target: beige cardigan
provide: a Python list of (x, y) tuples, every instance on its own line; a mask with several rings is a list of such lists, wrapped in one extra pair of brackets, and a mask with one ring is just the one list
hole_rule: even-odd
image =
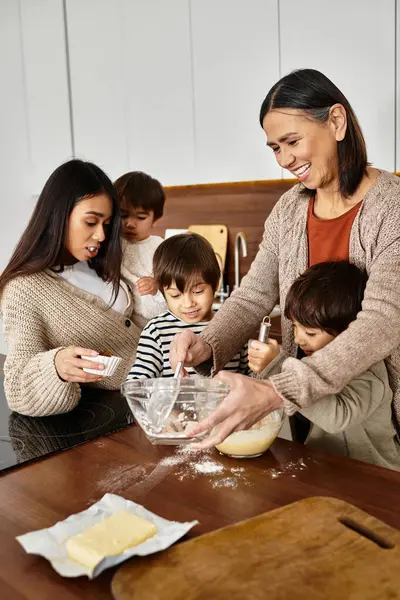
[(125, 379), (134, 360), (141, 329), (133, 322), (133, 304), (131, 295), (125, 285), (130, 302), (123, 314), (109, 308), (102, 300), (72, 285), (56, 274), (48, 271), (32, 275), (15, 278), (4, 288), (1, 304), (5, 338), (8, 348), (4, 369), (6, 398), (11, 409), (25, 415), (42, 416), (71, 411), (80, 401), (80, 387), (78, 383), (64, 382), (58, 376), (54, 362), (55, 353), (66, 346), (82, 346), (102, 352), (106, 351), (123, 358), (113, 377), (105, 378), (96, 385), (104, 389), (118, 389)]
[[(362, 309), (357, 318), (349, 327), (329, 344), (309, 357), (299, 360), (295, 358), (297, 350), (291, 322), (282, 316), (282, 347), (289, 356), (283, 364), (282, 372), (271, 377), (274, 386), (283, 399), (287, 414), (293, 414), (299, 409), (310, 405), (317, 400), (340, 391), (348, 384), (381, 360), (385, 359), (393, 395), (393, 405), (398, 424), (400, 421), (400, 178), (383, 170), (366, 196), (352, 226), (350, 241), (350, 261), (365, 269), (369, 276)], [(213, 374), (221, 369), (255, 331), (263, 317), (271, 312), (278, 300), (283, 313), (287, 293), (292, 283), (308, 267), (307, 211), (309, 199), (300, 194), (300, 184), (297, 184), (282, 196), (266, 221), (264, 234), (259, 251), (241, 285), (223, 305), (202, 335), (213, 349)], [(210, 370), (206, 363), (198, 368), (203, 373)]]

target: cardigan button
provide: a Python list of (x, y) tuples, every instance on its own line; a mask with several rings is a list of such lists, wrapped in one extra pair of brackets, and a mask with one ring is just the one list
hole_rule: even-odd
[(128, 319), (126, 319), (125, 322), (126, 327), (128, 327), (128, 329), (131, 325), (131, 321)]

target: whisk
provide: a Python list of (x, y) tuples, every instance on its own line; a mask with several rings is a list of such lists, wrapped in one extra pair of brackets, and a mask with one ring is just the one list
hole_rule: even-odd
[[(258, 341), (267, 344), (269, 339), (269, 333), (271, 326), (271, 320), (269, 315), (266, 315), (263, 319), (261, 323), (259, 332), (258, 337)], [(253, 377), (257, 379), (261, 379), (262, 378), (260, 374), (253, 372)]]
[(184, 362), (178, 362), (177, 366), (174, 373), (174, 382), (177, 382), (171, 389), (154, 391), (152, 397), (148, 412), (150, 421), (155, 432), (160, 432), (166, 420), (170, 414), (180, 393), (179, 383), (179, 379), (183, 363)]
[(263, 343), (268, 343), (269, 336), (269, 332), (271, 327), (271, 323), (270, 316), (268, 315), (263, 318), (261, 324), (258, 337), (258, 341), (262, 342)]

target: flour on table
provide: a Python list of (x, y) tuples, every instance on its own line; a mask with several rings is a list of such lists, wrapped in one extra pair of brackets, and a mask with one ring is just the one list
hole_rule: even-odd
[(273, 468), (264, 470), (264, 474), (269, 475), (271, 479), (275, 479), (284, 475), (291, 475), (292, 478), (296, 478), (296, 472), (300, 472), (307, 468), (307, 466), (302, 458), (298, 459), (298, 460), (285, 463), (278, 469)]
[(196, 464), (192, 465), (192, 467), (197, 473), (204, 474), (212, 474), (219, 473), (223, 471), (224, 471), (224, 467), (222, 465), (218, 464), (211, 460), (205, 460), (202, 462), (200, 462)]
[(157, 465), (162, 468), (178, 467), (173, 474), (180, 481), (202, 477), (207, 479), (214, 488), (222, 488), (224, 487), (234, 489), (241, 483), (247, 485), (251, 485), (246, 476), (246, 471), (245, 467), (238, 466), (230, 467), (223, 464), (214, 458), (215, 454), (214, 450), (197, 450), (187, 446), (176, 447), (174, 454), (164, 458)]

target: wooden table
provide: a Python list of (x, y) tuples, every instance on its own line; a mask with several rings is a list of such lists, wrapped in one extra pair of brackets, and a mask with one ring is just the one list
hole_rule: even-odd
[[(65, 579), (56, 574), (45, 559), (26, 554), (15, 540), (15, 535), (50, 526), (71, 514), (83, 510), (110, 491), (142, 504), (166, 518), (184, 521), (198, 519), (201, 523), (188, 535), (195, 536), (250, 517), (308, 496), (326, 495), (344, 499), (358, 506), (393, 526), (400, 528), (400, 473), (345, 459), (321, 454), (293, 442), (278, 439), (270, 451), (260, 458), (238, 461), (212, 453), (209, 458), (225, 467), (225, 473), (217, 476), (200, 475), (178, 479), (182, 466), (156, 467), (161, 459), (176, 452), (172, 447), (151, 445), (137, 426), (130, 426), (124, 430), (5, 473), (0, 478), (0, 596), (2, 600), (17, 599), (42, 600), (111, 599), (110, 583), (114, 570), (108, 570), (91, 582), (85, 578)], [(245, 471), (236, 476), (237, 488), (217, 487), (216, 483), (226, 475), (232, 476), (231, 468), (244, 467)]]

